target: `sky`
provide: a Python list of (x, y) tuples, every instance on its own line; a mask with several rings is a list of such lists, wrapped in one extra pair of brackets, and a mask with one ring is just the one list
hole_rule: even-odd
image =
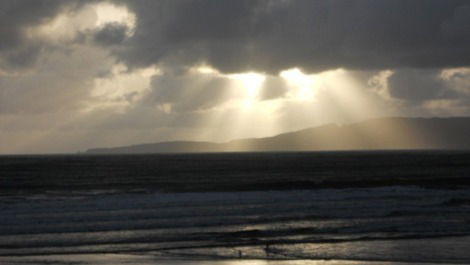
[(264, 137), (330, 123), (341, 124), (388, 116), (433, 117), (470, 116), (470, 2), (465, 0), (236, 0), (107, 0), (1, 0), (0, 5), (0, 154), (77, 152), (96, 147), (107, 147), (175, 140), (197, 140), (221, 142), (244, 137)]

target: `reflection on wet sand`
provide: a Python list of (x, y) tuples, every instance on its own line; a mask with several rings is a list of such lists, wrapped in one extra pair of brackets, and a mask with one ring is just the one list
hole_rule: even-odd
[[(53, 264), (58, 265), (125, 265), (189, 265), (357, 265), (361, 264), (366, 265), (411, 265), (417, 263), (397, 262), (356, 261), (340, 260), (289, 260), (275, 259), (271, 260), (255, 259), (219, 260), (200, 260), (180, 259), (176, 260), (156, 258), (155, 256), (149, 255), (109, 254), (83, 254), (81, 255), (57, 255), (20, 257), (0, 257), (0, 264), (5, 265), (26, 265), (30, 264), (39, 265)], [(441, 265), (444, 263), (421, 263), (424, 265)]]

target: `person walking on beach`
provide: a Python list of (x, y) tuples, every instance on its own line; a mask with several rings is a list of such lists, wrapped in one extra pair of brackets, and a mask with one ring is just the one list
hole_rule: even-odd
[(266, 257), (269, 257), (270, 255), (270, 244), (268, 243), (267, 242), (264, 248), (265, 253)]

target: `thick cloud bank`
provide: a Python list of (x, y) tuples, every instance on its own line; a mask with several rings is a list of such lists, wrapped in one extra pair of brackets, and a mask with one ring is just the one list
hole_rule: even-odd
[(242, 72), (252, 70), (273, 73), (293, 67), (299, 67), (309, 72), (339, 68), (362, 69), (385, 69), (403, 67), (436, 68), (466, 66), (470, 65), (470, 32), (470, 2), (463, 0), (399, 0), (379, 1), (373, 0), (343, 1), (303, 0), (291, 1), (247, 0), (233, 1), (229, 0), (215, 1), (123, 1), (140, 17), (134, 37), (128, 43), (127, 48), (120, 54), (124, 60), (130, 64), (138, 66), (160, 63), (171, 63), (189, 65), (203, 61), (224, 72)]

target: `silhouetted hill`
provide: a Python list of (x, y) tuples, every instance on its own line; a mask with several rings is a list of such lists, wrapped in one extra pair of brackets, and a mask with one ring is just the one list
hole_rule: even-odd
[(87, 150), (86, 153), (163, 153), (186, 152), (225, 152), (248, 151), (287, 151), (332, 150), (375, 150), (398, 149), (470, 149), (470, 118), (466, 117), (457, 118), (383, 118), (345, 125), (339, 125), (331, 124), (278, 135), (273, 137), (244, 139), (221, 143), (181, 141), (136, 145), (112, 148), (100, 148)]

